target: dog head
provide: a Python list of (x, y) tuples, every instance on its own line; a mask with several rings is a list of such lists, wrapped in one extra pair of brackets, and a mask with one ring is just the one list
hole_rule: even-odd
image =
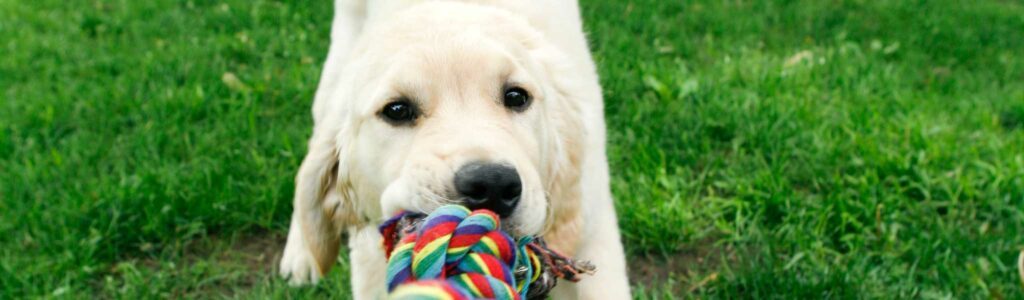
[(564, 211), (575, 209), (579, 191), (579, 173), (584, 131), (580, 118), (577, 82), (559, 51), (523, 19), (499, 9), (458, 3), (428, 3), (405, 9), (384, 22), (373, 22), (357, 42), (338, 80), (338, 87), (325, 97), (326, 104), (313, 113), (317, 123), (305, 163), (319, 165), (318, 171), (299, 173), (298, 183), (311, 185), (330, 216), (349, 226), (380, 220), (402, 210), (429, 212), (443, 204), (460, 204), (472, 208), (489, 208), (503, 217), (505, 229), (517, 235), (541, 235)]

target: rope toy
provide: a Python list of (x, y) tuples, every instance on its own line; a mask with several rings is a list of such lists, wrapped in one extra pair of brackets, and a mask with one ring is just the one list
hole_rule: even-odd
[(403, 212), (383, 223), (379, 228), (384, 238), (384, 248), (388, 261), (386, 280), (390, 299), (543, 299), (559, 278), (577, 282), (581, 273), (591, 274), (595, 268), (588, 263), (574, 261), (548, 248), (539, 238), (525, 237), (515, 240), (500, 229), (500, 222), (497, 215), (487, 210), (470, 211), (462, 206), (446, 205), (427, 215)]

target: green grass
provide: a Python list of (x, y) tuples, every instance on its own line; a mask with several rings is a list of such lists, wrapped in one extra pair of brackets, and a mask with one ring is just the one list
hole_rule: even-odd
[[(583, 0), (586, 26), (605, 89), (613, 183), (626, 247), (636, 271), (636, 298), (1024, 298), (1012, 264), (1024, 241), (1024, 4), (1017, 1), (816, 1), (741, 1)], [(55, 1), (0, 0), (0, 289), (0, 298), (61, 298), (252, 297), (309, 298), (344, 295), (349, 290), (345, 260), (316, 288), (289, 288), (272, 273), (287, 228), (294, 174), (302, 157), (311, 124), (309, 109), (328, 41), (331, 1)]]

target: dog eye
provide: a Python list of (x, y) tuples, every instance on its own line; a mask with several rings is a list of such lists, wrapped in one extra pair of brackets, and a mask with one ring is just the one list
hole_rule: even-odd
[(519, 87), (512, 87), (505, 90), (504, 95), (503, 102), (504, 106), (517, 111), (521, 111), (525, 110), (530, 103), (530, 97), (527, 91)]
[(393, 123), (401, 124), (408, 123), (414, 120), (417, 116), (416, 107), (406, 100), (399, 100), (386, 104), (380, 114), (387, 120)]

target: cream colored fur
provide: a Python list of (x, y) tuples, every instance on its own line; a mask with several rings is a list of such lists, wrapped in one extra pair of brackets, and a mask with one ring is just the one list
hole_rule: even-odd
[[(602, 97), (595, 68), (585, 41), (575, 0), (408, 1), (396, 0), (336, 0), (332, 42), (313, 105), (314, 126), (308, 152), (297, 175), (293, 217), (279, 272), (293, 284), (316, 283), (335, 263), (343, 232), (348, 234), (354, 299), (378, 299), (385, 296), (384, 279), (385, 261), (376, 227), (382, 220), (400, 210), (428, 212), (443, 204), (456, 203), (451, 182), (455, 170), (464, 163), (476, 160), (499, 161), (513, 164), (523, 180), (523, 195), (514, 213), (502, 223), (515, 235), (542, 235), (557, 249), (598, 265), (598, 272), (576, 284), (561, 282), (552, 296), (556, 299), (628, 299), (629, 293), (625, 263), (609, 185)], [(379, 112), (386, 103), (400, 97), (415, 99), (424, 113), (413, 126), (395, 126), (381, 119)], [(501, 89), (510, 84), (522, 87), (533, 96), (533, 104), (524, 112), (512, 112), (501, 105)]]

